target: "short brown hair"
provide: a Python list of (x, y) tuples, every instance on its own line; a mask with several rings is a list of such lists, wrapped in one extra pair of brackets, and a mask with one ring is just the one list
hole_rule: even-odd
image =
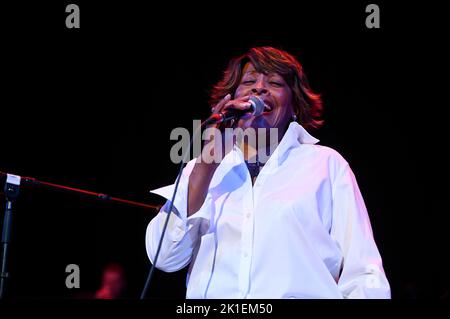
[(276, 73), (282, 76), (293, 92), (293, 107), (298, 120), (306, 129), (317, 129), (324, 123), (321, 119), (322, 111), (323, 110), (321, 96), (313, 92), (309, 85), (307, 78), (303, 71), (300, 63), (295, 57), (285, 51), (271, 47), (256, 47), (251, 49), (246, 53), (231, 60), (221, 79), (213, 88), (211, 92), (210, 99), (211, 105), (215, 105), (228, 94), (234, 94), (239, 85), (242, 75), (242, 71), (246, 63), (251, 62), (258, 73)]

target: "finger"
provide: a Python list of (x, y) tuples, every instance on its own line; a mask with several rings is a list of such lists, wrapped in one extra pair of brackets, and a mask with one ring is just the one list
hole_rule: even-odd
[(231, 94), (227, 94), (219, 103), (211, 109), (212, 113), (216, 113), (220, 111), (221, 111), (225, 104), (226, 103), (231, 99)]
[(235, 99), (235, 100), (240, 101), (247, 101), (249, 100), (251, 95), (245, 95), (247, 96), (243, 96)]
[(243, 110), (251, 109), (250, 108), (252, 104), (249, 102), (247, 102), (234, 100), (233, 101), (229, 101), (229, 102), (225, 104), (224, 109), (233, 108)]

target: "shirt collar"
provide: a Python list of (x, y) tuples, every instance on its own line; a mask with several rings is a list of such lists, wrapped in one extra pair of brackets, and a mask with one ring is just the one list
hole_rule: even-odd
[[(276, 167), (277, 166), (281, 165), (287, 157), (291, 148), (299, 147), (302, 144), (315, 144), (320, 141), (305, 130), (299, 123), (295, 122), (291, 122), (288, 127), (283, 137), (273, 153), (270, 157), (266, 164), (269, 164), (270, 162), (274, 162)], [(225, 162), (232, 161), (230, 162), (235, 164), (244, 162), (244, 157), (242, 151), (235, 144), (234, 148), (234, 152), (231, 152), (224, 158)]]
[(267, 163), (276, 167), (280, 166), (284, 162), (288, 156), (290, 149), (298, 147), (304, 144), (315, 144), (320, 141), (314, 137), (307, 132), (299, 123), (295, 122), (291, 122), (279, 144), (272, 155), (269, 159)]
[(288, 133), (289, 134), (293, 136), (287, 138), (297, 139), (301, 144), (315, 144), (319, 142), (319, 140), (307, 132), (299, 123), (295, 122), (291, 122), (285, 135), (283, 138), (284, 139)]

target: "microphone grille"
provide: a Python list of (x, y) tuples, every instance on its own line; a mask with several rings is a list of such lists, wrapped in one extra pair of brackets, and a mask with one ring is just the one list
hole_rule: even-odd
[(249, 98), (249, 102), (251, 103), (253, 107), (253, 111), (252, 115), (254, 116), (258, 116), (262, 114), (264, 110), (264, 101), (260, 98), (258, 96), (254, 96), (254, 95)]

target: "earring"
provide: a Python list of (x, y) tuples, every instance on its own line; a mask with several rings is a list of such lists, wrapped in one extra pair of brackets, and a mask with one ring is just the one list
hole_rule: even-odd
[(295, 122), (297, 121), (297, 117), (294, 113), (292, 116), (292, 121)]

